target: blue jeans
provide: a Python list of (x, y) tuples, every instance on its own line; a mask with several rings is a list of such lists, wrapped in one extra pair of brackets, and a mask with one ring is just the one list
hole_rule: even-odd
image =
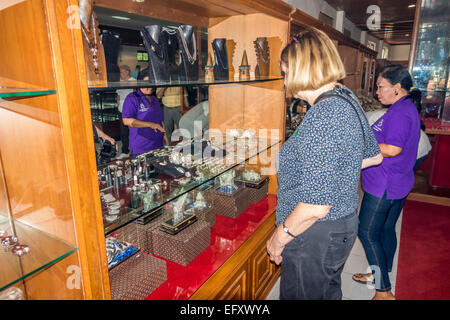
[(391, 291), (391, 284), (388, 274), (392, 269), (394, 257), (397, 247), (397, 239), (395, 230), (395, 226), (401, 211), (402, 206), (404, 202), (403, 199), (387, 199), (386, 191), (381, 199), (366, 192), (365, 192), (362, 202), (359, 217), (359, 222), (358, 235), (365, 250), (367, 259), (374, 275), (376, 291)]

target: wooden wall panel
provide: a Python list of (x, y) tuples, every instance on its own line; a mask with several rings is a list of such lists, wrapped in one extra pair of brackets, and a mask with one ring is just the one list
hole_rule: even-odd
[(210, 130), (215, 129), (220, 130), (224, 135), (227, 129), (244, 129), (243, 101), (244, 91), (244, 86), (238, 85), (215, 85), (209, 87), (209, 115), (210, 119), (209, 124)]
[[(273, 82), (261, 83), (247, 85), (239, 86), (216, 86), (210, 87), (210, 127), (215, 128), (276, 129), (280, 130), (280, 138), (283, 130), (285, 113), (284, 106), (284, 89), (282, 80)], [(210, 52), (212, 52), (211, 43), (215, 38), (225, 38), (234, 44), (233, 49), (229, 54), (234, 70), (238, 70), (245, 49), (251, 69), (251, 76), (253, 76), (256, 65), (256, 55), (253, 42), (257, 37), (268, 37), (271, 58), (270, 75), (275, 76), (280, 76), (281, 72), (279, 64), (279, 58), (282, 49), (287, 42), (288, 34), (288, 23), (284, 21), (261, 14), (251, 14), (243, 16), (230, 17), (208, 29), (208, 43)]]
[(341, 58), (344, 64), (345, 69), (347, 74), (355, 74), (357, 71), (357, 65), (358, 67), (357, 60), (358, 50), (352, 47), (351, 47), (344, 45), (339, 45), (338, 48)]
[(75, 252), (68, 257), (51, 266), (45, 270), (34, 275), (24, 281), (24, 286), (29, 300), (80, 300), (84, 299), (82, 277), (79, 266), (79, 255)]
[(250, 299), (249, 295), (250, 279), (250, 275), (249, 264), (247, 261), (236, 273), (226, 278), (230, 279), (224, 285), (222, 289), (213, 299), (216, 300), (246, 300)]
[[(64, 159), (64, 148), (60, 126), (56, 126), (0, 107), (0, 117), (2, 121), (0, 128), (0, 136), (9, 138), (0, 139), (0, 145), (6, 180), (13, 217), (17, 220), (54, 235), (76, 246), (75, 232), (72, 217), (72, 211), (66, 166)], [(21, 99), (24, 106), (27, 101), (32, 99), (53, 100), (41, 98), (32, 98), (28, 99)], [(10, 102), (5, 104), (10, 107)], [(17, 100), (14, 104), (20, 104)]]
[(38, 0), (28, 0), (17, 4), (0, 11), (0, 42), (2, 45), (2, 50), (0, 50), (0, 86), (49, 88), (53, 89), (55, 85), (52, 66), (49, 57), (51, 54), (45, 16), (43, 7)]

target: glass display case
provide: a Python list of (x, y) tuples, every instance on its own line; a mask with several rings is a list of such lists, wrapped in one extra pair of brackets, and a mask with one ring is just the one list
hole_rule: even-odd
[[(225, 130), (216, 129), (210, 119), (210, 130), (196, 138), (184, 137), (178, 142), (131, 157), (111, 160), (108, 164), (98, 164), (97, 171), (112, 299), (179, 299), (189, 298), (245, 241), (274, 211), (274, 198), (269, 193), (269, 177), (262, 167), (267, 166), (281, 143), (279, 134), (274, 135), (263, 126), (227, 126)], [(220, 70), (221, 78), (205, 76), (205, 69), (208, 46), (217, 36), (210, 36), (205, 28), (201, 32), (202, 45), (199, 49), (195, 43), (191, 46), (179, 35), (178, 52), (178, 65), (170, 67), (168, 75), (164, 74), (162, 56), (157, 52), (164, 47), (163, 36), (171, 35), (171, 41), (175, 41), (173, 29), (169, 30), (163, 26), (176, 23), (162, 22), (159, 27), (154, 25), (154, 19), (148, 17), (148, 34), (141, 32), (149, 57), (149, 72), (151, 80), (123, 81), (110, 81), (105, 85), (89, 85), (90, 101), (92, 110), (100, 110), (98, 121), (103, 121), (109, 105), (114, 105), (114, 92), (125, 89), (138, 90), (142, 88), (183, 87), (198, 97), (212, 99), (212, 107), (220, 104), (217, 98), (222, 92), (228, 95), (227, 107), (237, 109), (232, 115), (240, 120), (246, 116), (244, 109), (254, 101), (247, 102), (243, 91), (264, 90), (266, 95), (274, 92), (282, 98), (282, 78), (280, 72), (269, 72), (261, 67), (260, 74), (251, 71), (249, 77), (242, 78), (231, 70), (233, 51), (228, 56), (216, 48), (215, 60), (227, 61), (230, 69)], [(198, 60), (198, 74), (193, 73), (182, 65), (191, 61), (194, 57)], [(227, 109), (222, 109), (212, 111), (225, 114)], [(271, 90), (272, 82), (276, 83), (275, 90)], [(262, 210), (256, 210), (255, 206), (264, 206)], [(213, 252), (222, 252), (219, 258)], [(199, 51), (194, 55), (189, 49)], [(173, 60), (169, 55), (167, 63)], [(184, 29), (178, 27), (179, 34)], [(96, 113), (92, 117), (96, 122)], [(205, 267), (205, 259), (209, 261)]]
[(449, 2), (445, 0), (437, 0), (435, 1), (422, 1), (418, 26), (418, 34), (417, 41), (412, 69), (413, 82), (415, 86), (421, 90), (423, 98), (423, 103), (422, 118), (428, 118), (435, 119), (446, 122), (450, 121), (450, 84), (449, 80), (450, 60), (450, 48), (449, 44), (450, 36), (450, 19)]
[[(254, 159), (262, 160), (267, 152), (275, 154), (283, 133), (285, 116), (284, 93), (278, 58), (281, 49), (288, 41), (290, 6), (280, 1), (263, 0), (253, 3), (231, 0), (219, 4), (215, 1), (112, 1), (106, 0), (86, 1), (79, 8), (60, 1), (17, 1), (0, 8), (0, 21), (7, 31), (0, 33), (1, 42), (10, 44), (0, 54), (4, 74), (8, 76), (0, 79), (0, 144), (7, 188), (0, 184), (0, 213), (10, 212), (18, 223), (2, 225), (5, 243), (12, 244), (17, 236), (22, 256), (5, 256), (2, 265), (1, 299), (20, 297), (14, 287), (26, 286), (26, 299), (187, 299), (191, 298), (226, 299), (263, 299), (281, 272), (269, 262), (264, 246), (274, 227), (276, 180), (271, 176), (268, 184), (256, 184), (255, 203), (247, 203), (248, 208), (234, 218), (220, 215), (214, 208), (213, 192), (216, 188), (215, 182), (220, 173), (238, 169), (240, 163)], [(134, 14), (126, 23), (149, 23), (148, 19), (174, 19), (174, 26), (194, 25), (208, 34), (198, 34), (199, 79), (176, 83), (135, 83), (133, 87), (184, 85), (189, 88), (192, 104), (208, 99), (210, 110), (210, 129), (250, 129), (279, 130), (279, 135), (259, 151), (234, 158), (237, 162), (211, 168), (203, 161), (203, 172), (194, 176), (197, 164), (188, 170), (192, 177), (168, 177), (150, 167), (145, 178), (147, 190), (142, 188), (140, 179), (134, 191), (134, 175), (127, 197), (115, 197), (115, 183), (119, 182), (119, 195), (126, 174), (117, 176), (117, 168), (96, 167), (91, 120), (110, 122), (109, 110), (114, 110), (114, 97), (99, 100), (98, 95), (120, 89), (115, 64), (127, 64), (133, 68), (133, 62), (116, 59), (117, 38), (100, 39), (96, 14), (99, 7), (119, 13), (116, 17)], [(203, 70), (212, 50), (207, 50), (213, 39), (225, 39), (229, 50), (229, 80), (204, 80)], [(250, 78), (239, 82), (237, 75), (246, 50)], [(268, 40), (265, 55), (255, 56), (254, 40), (263, 37)], [(180, 222), (171, 224), (169, 220), (181, 211), (171, 205), (186, 195)], [(162, 224), (174, 227), (186, 221), (185, 227), (174, 235), (159, 229)], [(228, 205), (241, 200), (242, 191), (229, 194)], [(116, 173), (110, 190), (103, 174)], [(185, 53), (182, 59), (184, 68), (195, 56)], [(220, 70), (225, 71), (225, 60), (221, 60)], [(219, 143), (208, 137), (207, 145)], [(244, 183), (238, 190), (252, 188)], [(17, 41), (17, 34), (23, 35), (23, 41)], [(44, 247), (34, 246), (33, 243), (43, 243)], [(140, 52), (147, 49), (138, 44)], [(208, 72), (215, 69), (210, 63)], [(16, 271), (18, 276), (8, 277)]]

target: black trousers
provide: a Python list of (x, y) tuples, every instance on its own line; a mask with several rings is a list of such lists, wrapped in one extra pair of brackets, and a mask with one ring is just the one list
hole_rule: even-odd
[(120, 116), (120, 120), (119, 118), (120, 124), (120, 137), (122, 144), (122, 153), (128, 153), (130, 152), (129, 147), (129, 127), (123, 124), (122, 113), (119, 112)]
[(334, 221), (318, 221), (303, 233), (290, 242), (283, 251), (282, 256), (280, 288), (280, 300), (342, 300), (341, 281), (341, 275), (346, 261), (349, 255), (357, 236), (358, 222), (358, 216), (355, 212), (345, 217)]

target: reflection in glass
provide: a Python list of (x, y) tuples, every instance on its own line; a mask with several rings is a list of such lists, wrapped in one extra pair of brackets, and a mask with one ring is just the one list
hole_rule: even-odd
[(450, 49), (449, 45), (450, 31), (450, 13), (448, 0), (437, 0), (433, 1), (423, 1), (421, 9), (418, 36), (414, 62), (412, 72), (414, 85), (422, 91), (423, 101), (422, 117), (441, 119), (445, 121), (450, 121), (450, 111), (447, 110), (450, 106), (448, 102), (449, 96), (449, 91)]

